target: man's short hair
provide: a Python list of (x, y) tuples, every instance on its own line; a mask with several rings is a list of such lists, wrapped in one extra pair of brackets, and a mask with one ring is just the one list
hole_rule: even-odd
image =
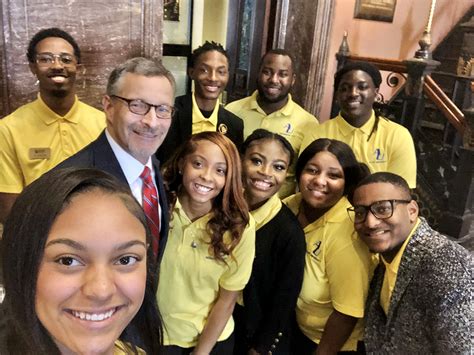
[(366, 177), (360, 181), (348, 196), (350, 203), (353, 204), (354, 193), (358, 188), (362, 186), (367, 185), (374, 183), (388, 183), (393, 185), (401, 189), (405, 193), (407, 197), (412, 198), (410, 188), (408, 184), (405, 179), (398, 175), (393, 173), (387, 172), (376, 172)]
[(291, 67), (294, 73), (296, 72), (295, 61), (293, 55), (290, 51), (284, 49), (278, 48), (274, 48), (276, 49), (272, 49), (265, 53), (262, 57), (259, 64), (259, 69), (262, 67), (264, 59), (269, 55), (272, 54), (286, 56), (290, 58), (291, 63)]
[(30, 41), (28, 46), (27, 53), (27, 58), (30, 63), (35, 63), (36, 49), (37, 44), (44, 39), (54, 37), (61, 38), (68, 42), (72, 46), (78, 63), (82, 62), (81, 61), (81, 56), (80, 49), (77, 43), (71, 35), (63, 30), (55, 27), (53, 28), (43, 29), (34, 35)]
[(230, 62), (229, 57), (226, 51), (223, 46), (219, 43), (213, 41), (209, 42), (210, 41), (205, 41), (205, 43), (201, 46), (200, 46), (193, 51), (190, 59), (188, 67), (193, 69), (199, 57), (200, 56), (205, 53), (211, 51), (216, 51), (224, 55), (227, 59), (228, 65)]
[(171, 84), (174, 92), (176, 86), (174, 78), (170, 71), (166, 69), (160, 61), (149, 59), (142, 57), (136, 57), (128, 60), (116, 67), (111, 73), (108, 80), (106, 91), (107, 95), (116, 95), (119, 89), (118, 84), (119, 80), (127, 73), (135, 74), (147, 77), (165, 77)]

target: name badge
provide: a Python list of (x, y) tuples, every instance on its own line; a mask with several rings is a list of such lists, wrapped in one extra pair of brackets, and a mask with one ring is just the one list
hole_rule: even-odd
[(46, 159), (50, 159), (51, 155), (51, 148), (30, 148), (29, 151), (29, 159), (31, 160)]

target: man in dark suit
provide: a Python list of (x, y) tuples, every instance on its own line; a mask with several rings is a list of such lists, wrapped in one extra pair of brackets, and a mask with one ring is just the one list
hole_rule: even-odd
[(356, 188), (351, 200), (354, 207), (349, 212), (359, 236), (368, 246), (370, 250), (380, 254), (380, 263), (374, 274), (366, 306), (365, 346), (368, 354), (473, 354), (472, 332), (473, 258), (467, 250), (430, 228), (424, 219), (419, 217), (417, 203), (411, 198), (408, 183), (400, 176), (386, 172), (380, 172), (371, 175), (362, 181)]
[[(161, 259), (167, 239), (169, 218), (166, 197), (162, 179), (159, 169), (159, 161), (155, 158), (154, 154), (163, 141), (169, 129), (174, 111), (173, 103), (175, 88), (175, 82), (171, 73), (160, 63), (144, 58), (132, 58), (115, 68), (110, 75), (107, 86), (106, 94), (103, 99), (103, 105), (107, 121), (107, 127), (98, 138), (79, 152), (56, 167), (60, 168), (73, 166), (82, 167), (93, 167), (107, 172), (115, 176), (124, 183), (129, 185), (132, 193), (142, 205), (148, 218), (151, 231), (155, 238), (154, 243), (154, 250), (158, 249), (158, 258)], [(151, 203), (144, 191), (151, 186), (154, 192), (153, 197), (155, 203)], [(147, 171), (153, 178), (148, 185), (145, 177)], [(155, 215), (155, 219), (149, 217), (147, 207), (151, 208), (151, 213)]]
[(164, 163), (168, 160), (179, 145), (193, 134), (205, 131), (217, 131), (226, 135), (239, 149), (243, 141), (243, 121), (238, 117), (221, 106), (219, 99), (220, 94), (225, 90), (229, 77), (229, 60), (226, 52), (220, 44), (206, 41), (202, 46), (193, 51), (187, 72), (194, 83), (194, 93), (177, 97), (175, 103), (177, 111), (165, 140), (156, 153), (159, 160)]

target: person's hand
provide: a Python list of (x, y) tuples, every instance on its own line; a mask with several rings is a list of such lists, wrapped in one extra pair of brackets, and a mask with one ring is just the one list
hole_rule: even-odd
[(254, 349), (252, 347), (250, 350), (249, 348), (248, 355), (259, 355), (261, 354)]

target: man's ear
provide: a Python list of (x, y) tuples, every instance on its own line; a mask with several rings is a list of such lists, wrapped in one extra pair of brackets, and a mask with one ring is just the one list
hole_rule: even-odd
[(190, 67), (187, 70), (188, 76), (193, 80), (194, 80), (194, 76), (193, 78), (194, 72), (194, 68)]
[(109, 95), (104, 95), (102, 99), (102, 103), (104, 112), (105, 112), (107, 121), (110, 121), (113, 116), (114, 107), (111, 101), (111, 99)]
[(416, 221), (419, 214), (419, 208), (417, 203), (415, 200), (411, 200), (410, 203), (407, 204), (407, 208), (409, 216), (410, 222), (413, 223)]
[(292, 81), (291, 85), (292, 87), (295, 83), (296, 79), (296, 75), (294, 72), (292, 76)]
[(35, 63), (29, 63), (29, 67), (30, 71), (33, 75), (37, 76), (37, 68)]

